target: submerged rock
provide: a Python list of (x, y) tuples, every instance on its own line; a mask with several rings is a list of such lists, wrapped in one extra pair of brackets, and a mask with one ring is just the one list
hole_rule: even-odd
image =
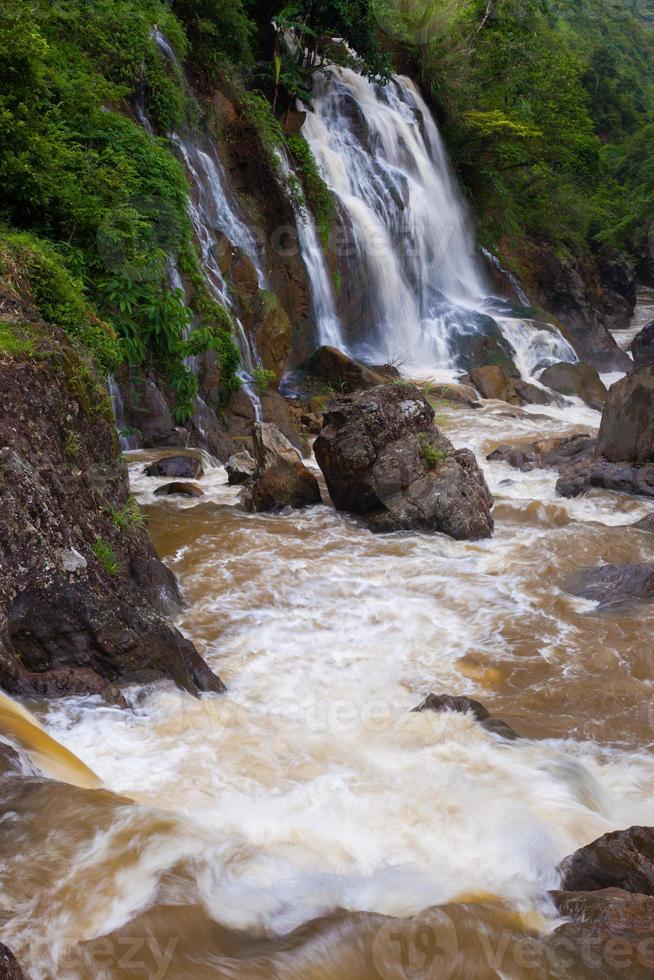
[(241, 485), (245, 483), (253, 477), (256, 470), (256, 462), (248, 451), (244, 450), (233, 455), (229, 458), (225, 464), (225, 468), (228, 476), (228, 485)]
[(654, 513), (651, 513), (646, 516), (633, 524), (632, 526), (641, 530), (650, 532), (654, 532)]
[(504, 462), (524, 472), (528, 472), (537, 468), (550, 468), (559, 469), (592, 458), (595, 450), (596, 441), (586, 434), (575, 434), (570, 436), (509, 444), (503, 444), (486, 456), (486, 460), (493, 462)]
[(196, 498), (204, 496), (202, 489), (194, 484), (186, 482), (172, 482), (156, 489), (153, 494), (156, 496), (182, 496)]
[(339, 392), (348, 393), (371, 388), (384, 383), (386, 379), (383, 374), (350, 357), (342, 351), (332, 346), (324, 345), (316, 350), (301, 367), (303, 371)]
[(601, 608), (627, 604), (639, 601), (654, 601), (654, 561), (636, 564), (612, 564), (591, 568), (582, 569), (572, 575), (567, 581), (567, 590), (573, 594), (598, 602)]
[(520, 737), (511, 726), (502, 720), (491, 716), (490, 712), (478, 701), (465, 696), (437, 695), (432, 693), (419, 705), (412, 710), (416, 712), (428, 711), (443, 712), (471, 713), (483, 728), (509, 740), (514, 740)]
[(144, 471), (146, 475), (153, 477), (163, 477), (189, 479), (201, 478), (204, 474), (201, 460), (193, 456), (180, 455), (165, 457), (156, 461), (147, 466)]
[(253, 443), (257, 467), (252, 482), (243, 489), (243, 502), (248, 509), (255, 511), (270, 511), (287, 507), (298, 508), (321, 503), (321, 495), (317, 479), (302, 462), (298, 453), (274, 424), (257, 422), (253, 428)]
[(562, 888), (566, 891), (583, 892), (612, 888), (618, 888), (631, 892), (654, 896), (654, 827), (633, 826), (629, 829), (608, 833), (576, 851), (564, 860), (559, 867)]
[(654, 462), (654, 364), (640, 369), (622, 379), (611, 387), (599, 430), (597, 448), (598, 454), (613, 462), (625, 462), (639, 464)]
[(390, 531), (418, 529), (443, 532), (457, 539), (489, 538), (493, 531), (492, 497), (473, 454), (467, 449), (456, 450), (434, 423), (434, 411), (414, 384), (405, 382), (380, 386), (359, 394), (334, 400), (325, 416), (325, 425), (314, 445), (316, 458), (324, 474), (332, 500), (337, 509), (364, 515), (373, 530)]
[(654, 365), (654, 320), (643, 328), (634, 338), (631, 345), (631, 350), (636, 368)]
[(596, 369), (590, 365), (582, 363), (573, 364), (561, 362), (545, 369), (540, 376), (540, 382), (550, 388), (564, 395), (578, 397), (590, 407), (598, 411), (602, 410), (607, 398), (608, 390), (601, 380)]

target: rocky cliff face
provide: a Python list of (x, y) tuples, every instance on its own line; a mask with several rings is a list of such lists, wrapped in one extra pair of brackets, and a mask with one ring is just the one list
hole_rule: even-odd
[(58, 330), (32, 319), (28, 310), (0, 312), (0, 406), (0, 685), (11, 693), (43, 696), (85, 692), (114, 696), (113, 684), (169, 678), (187, 691), (221, 691), (222, 685), (193, 647), (164, 617), (181, 602), (173, 576), (158, 560), (138, 510), (129, 493), (126, 469), (118, 451), (109, 401), (104, 386)]

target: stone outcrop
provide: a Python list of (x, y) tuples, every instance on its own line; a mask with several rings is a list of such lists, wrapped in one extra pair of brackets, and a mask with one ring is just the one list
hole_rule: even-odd
[(611, 564), (582, 569), (570, 576), (567, 583), (567, 590), (573, 594), (598, 602), (601, 609), (605, 608), (626, 605), (641, 601), (654, 601), (654, 562), (633, 564)]
[(416, 712), (428, 711), (443, 712), (471, 713), (484, 729), (512, 741), (520, 737), (513, 728), (501, 719), (493, 717), (481, 702), (464, 696), (438, 695), (432, 693), (419, 705), (412, 710)]
[(32, 322), (15, 327), (29, 333), (30, 343), (22, 354), (0, 360), (0, 498), (3, 504), (0, 525), (0, 684), (12, 694), (45, 696), (82, 692), (111, 694), (111, 684), (168, 678), (190, 692), (223, 689), (221, 684), (188, 640), (169, 624), (161, 613), (179, 606), (180, 597), (173, 577), (157, 558), (129, 494), (126, 469), (118, 451), (110, 405), (104, 387), (56, 329)]
[(363, 515), (372, 529), (380, 531), (415, 530), (441, 531), (457, 539), (489, 538), (493, 530), (492, 497), (473, 454), (467, 449), (456, 450), (435, 425), (433, 410), (414, 384), (401, 382), (377, 387), (365, 392), (336, 399), (325, 414), (325, 425), (314, 445), (316, 458), (324, 474), (333, 503), (339, 509)]
[(562, 257), (545, 246), (532, 253), (529, 264), (535, 278), (535, 297), (539, 305), (557, 317), (581, 360), (603, 371), (630, 370), (632, 362), (626, 353), (619, 348), (609, 330), (627, 327), (633, 308), (628, 299), (614, 289), (607, 288), (601, 283), (592, 259), (576, 261), (570, 257)]
[(640, 369), (622, 379), (611, 387), (603, 414), (598, 436), (597, 453), (612, 462), (625, 462), (639, 464), (654, 462), (654, 364)]
[(274, 424), (258, 422), (253, 427), (253, 447), (257, 467), (251, 482), (244, 487), (242, 500), (245, 506), (252, 511), (271, 511), (287, 507), (298, 508), (321, 503), (321, 494), (316, 477), (302, 462), (298, 453)]
[(654, 320), (643, 328), (634, 338), (631, 345), (631, 351), (636, 368), (654, 365)]
[(590, 365), (579, 362), (574, 364), (560, 362), (545, 369), (540, 376), (541, 383), (563, 395), (579, 397), (590, 407), (600, 412), (606, 401), (608, 392), (606, 387), (601, 380), (596, 369)]

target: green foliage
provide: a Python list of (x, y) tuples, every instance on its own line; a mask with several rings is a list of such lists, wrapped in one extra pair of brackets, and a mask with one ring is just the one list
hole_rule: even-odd
[(418, 438), (420, 449), (420, 454), (428, 469), (432, 470), (445, 461), (449, 455), (447, 451), (439, 450), (432, 446), (429, 440), (429, 436), (425, 433), (419, 433)]
[(249, 63), (252, 59), (251, 43), (256, 30), (256, 25), (249, 15), (248, 9), (249, 5), (239, 0), (173, 0), (172, 9), (184, 26), (189, 43), (189, 55), (192, 66), (199, 72), (212, 72), (225, 58), (237, 63)]
[(315, 159), (308, 144), (300, 134), (286, 137), (286, 142), (302, 179), (307, 204), (314, 215), (319, 235), (324, 247), (328, 245), (333, 224), (336, 218), (336, 207), (333, 195), (319, 172)]
[(13, 358), (23, 356), (31, 357), (34, 353), (35, 348), (33, 338), (23, 329), (14, 324), (0, 322), (0, 358), (5, 357)]
[(275, 378), (275, 372), (261, 367), (256, 367), (253, 372), (253, 377), (255, 388), (259, 394), (265, 394), (269, 389)]
[(114, 576), (118, 574), (121, 568), (121, 563), (110, 543), (101, 538), (97, 538), (93, 546), (93, 552), (107, 574)]
[(120, 530), (125, 531), (144, 526), (145, 519), (141, 510), (134, 496), (130, 495), (126, 503), (123, 507), (118, 507), (114, 505), (108, 505), (107, 510), (109, 516), (113, 524)]
[(642, 182), (647, 128), (654, 120), (654, 34), (631, 4), (596, 0), (436, 0), (386, 0), (385, 29), (411, 49), (420, 68), (423, 84), (441, 111), (445, 134), (458, 174), (478, 213), (483, 241), (493, 249), (509, 237), (519, 247), (526, 240), (548, 240), (555, 248), (583, 251), (605, 241), (623, 245), (645, 233), (635, 214), (642, 206), (651, 214), (654, 198), (643, 193)]

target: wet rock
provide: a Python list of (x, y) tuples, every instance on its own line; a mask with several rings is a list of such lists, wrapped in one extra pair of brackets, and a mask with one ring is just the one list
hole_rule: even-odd
[(654, 512), (646, 516), (633, 524), (632, 526), (641, 530), (652, 532), (654, 532)]
[(130, 430), (134, 430), (140, 434), (141, 443), (144, 448), (156, 448), (162, 446), (184, 445), (185, 433), (178, 431), (165, 397), (154, 377), (128, 377), (119, 379), (123, 398), (123, 404), (125, 423)]
[(524, 405), (524, 399), (518, 393), (512, 380), (508, 375), (503, 367), (494, 365), (473, 368), (469, 373), (471, 382), (484, 398), (501, 400), (514, 405)]
[(637, 602), (654, 600), (654, 562), (647, 562), (638, 564), (612, 564), (582, 569), (570, 576), (565, 587), (570, 593), (599, 603), (600, 608), (620, 606)]
[(654, 320), (643, 328), (634, 338), (631, 345), (631, 350), (636, 368), (638, 368), (654, 364)]
[(243, 493), (243, 503), (249, 509), (255, 511), (271, 511), (287, 507), (299, 508), (321, 503), (321, 495), (317, 479), (302, 462), (296, 450), (273, 423), (258, 423), (253, 426), (253, 444), (257, 468), (251, 484), (245, 487)]
[(520, 737), (511, 726), (502, 720), (491, 716), (490, 712), (478, 701), (465, 696), (437, 695), (432, 693), (419, 705), (412, 710), (416, 712), (426, 711), (445, 712), (472, 713), (483, 728), (512, 741)]
[(145, 526), (119, 524), (113, 516), (129, 505), (127, 470), (117, 449), (112, 414), (103, 382), (94, 378), (65, 338), (53, 327), (38, 325), (43, 351), (38, 359), (25, 355), (0, 360), (0, 489), (2, 517), (0, 524), (0, 685), (9, 692), (27, 696), (58, 696), (69, 693), (100, 693), (112, 699), (111, 686), (125, 683), (139, 671), (150, 671), (152, 678), (169, 679), (188, 691), (221, 690), (222, 685), (193, 647), (162, 615), (162, 610), (180, 599), (169, 572), (160, 564)]
[(456, 450), (434, 423), (434, 411), (414, 384), (407, 382), (379, 386), (368, 391), (336, 399), (325, 415), (325, 426), (314, 444), (315, 455), (325, 477), (335, 508), (364, 515), (373, 531), (415, 530), (441, 531), (459, 540), (489, 537), (492, 533), (492, 497), (474, 457), (468, 449)]
[(501, 400), (513, 405), (520, 406), (527, 404), (536, 404), (545, 405), (550, 404), (556, 399), (543, 389), (521, 379), (509, 376), (503, 367), (494, 365), (471, 369), (469, 376), (471, 382), (484, 398)]
[(654, 827), (632, 826), (631, 828), (606, 834), (576, 851), (564, 860), (559, 867), (561, 878), (561, 888), (566, 891), (585, 892), (611, 888), (618, 888), (630, 892), (654, 896)]
[(245, 483), (253, 477), (256, 469), (256, 463), (250, 453), (244, 450), (231, 456), (224, 465), (227, 472), (229, 485), (240, 485)]
[(654, 464), (638, 466), (627, 463), (613, 463), (603, 458), (594, 456), (588, 460), (584, 460), (563, 470), (556, 484), (556, 492), (563, 497), (574, 498), (593, 488), (605, 489), (625, 493), (650, 497), (654, 497)]
[(457, 363), (459, 367), (469, 372), (477, 368), (492, 366), (502, 367), (508, 376), (518, 378), (520, 374), (514, 363), (514, 352), (502, 335), (495, 321), (490, 317), (481, 316), (476, 326), (476, 331), (470, 334), (466, 334), (458, 338), (458, 346)]
[(189, 479), (194, 479), (201, 478), (204, 474), (202, 463), (197, 457), (191, 456), (171, 456), (162, 458), (147, 466), (144, 471), (146, 475), (153, 477), (163, 477)]
[(639, 464), (654, 462), (654, 364), (640, 369), (622, 379), (611, 387), (599, 430), (597, 453), (612, 462), (625, 462)]
[(492, 462), (504, 462), (524, 472), (528, 472), (537, 468), (551, 468), (560, 469), (576, 462), (590, 460), (594, 454), (596, 441), (586, 434), (576, 434), (571, 436), (538, 440), (527, 443), (503, 444), (489, 454), (486, 459)]
[(636, 980), (650, 980), (654, 973), (654, 943), (653, 939), (654, 899), (648, 895), (635, 894), (616, 888), (608, 888), (591, 892), (553, 892), (552, 898), (561, 915), (572, 919), (556, 929), (546, 940), (548, 967), (548, 977), (566, 980), (573, 978), (601, 978), (605, 980), (619, 980), (626, 977)]
[(258, 292), (256, 298), (252, 301), (250, 313), (251, 321), (251, 331), (254, 335), (256, 348), (261, 357), (264, 368), (272, 373), (275, 385), (279, 384), (283, 374), (291, 343), (292, 328), (288, 315), (275, 294), (267, 290)]
[(383, 384), (386, 380), (383, 375), (350, 357), (335, 347), (325, 345), (318, 348), (305, 362), (302, 366), (303, 371), (339, 392), (348, 393), (371, 388)]
[(27, 974), (23, 971), (11, 950), (0, 942), (0, 976), (1, 980), (30, 980)]
[(204, 496), (202, 489), (196, 485), (188, 482), (172, 482), (158, 488), (154, 491), (154, 496), (182, 496), (194, 498), (198, 498)]
[(261, 403), (264, 422), (274, 423), (283, 435), (302, 456), (306, 457), (310, 455), (310, 448), (305, 438), (299, 431), (291, 415), (289, 404), (277, 391), (267, 391), (261, 397)]
[(596, 369), (589, 364), (579, 363), (571, 364), (562, 362), (546, 368), (540, 376), (541, 383), (564, 395), (578, 397), (595, 410), (601, 411), (606, 401), (608, 392), (606, 387), (601, 380)]
[(618, 346), (609, 330), (628, 326), (631, 311), (628, 302), (619, 294), (604, 287), (600, 280), (593, 259), (576, 260), (568, 256), (563, 256), (544, 246), (534, 250), (530, 264), (536, 279), (538, 303), (558, 318), (568, 339), (572, 342), (580, 359), (603, 371), (631, 370), (631, 359)]
[(459, 402), (473, 408), (480, 408), (482, 404), (478, 401), (477, 392), (473, 386), (461, 383), (452, 384), (448, 383), (439, 383), (431, 388), (430, 394), (435, 398), (448, 401)]

